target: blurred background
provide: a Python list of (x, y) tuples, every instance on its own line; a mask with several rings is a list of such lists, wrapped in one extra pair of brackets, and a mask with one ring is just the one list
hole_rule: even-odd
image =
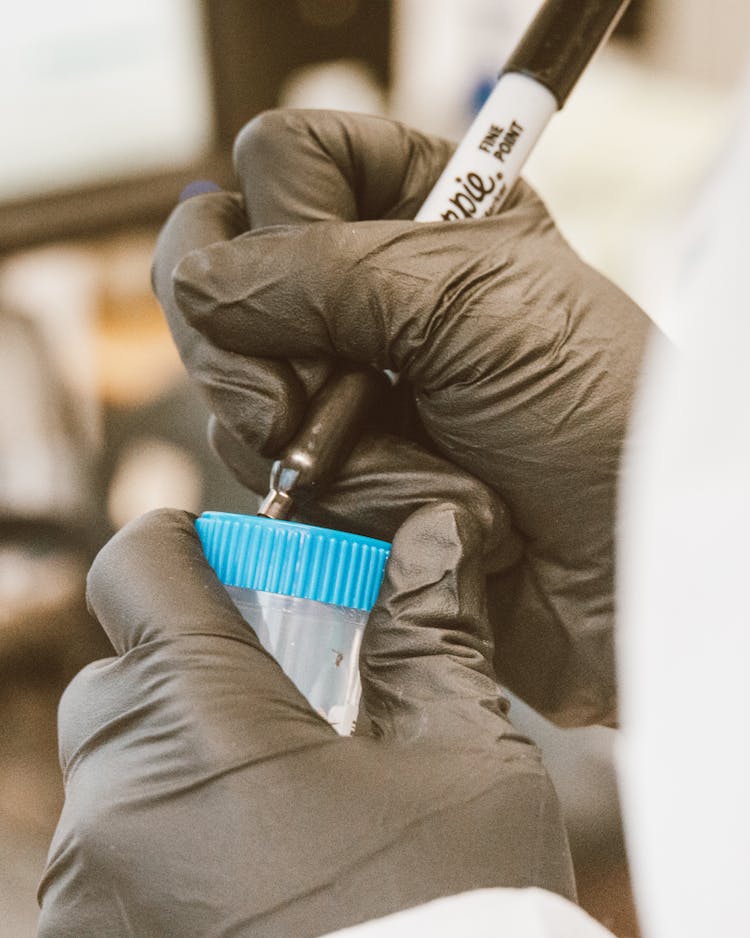
[[(500, 65), (541, 4), (535, 0), (134, 0), (123, 2), (28, 0), (6, 11), (0, 36), (0, 693), (0, 932), (9, 938), (26, 938), (36, 931), (36, 886), (62, 799), (56, 752), (55, 709), (64, 684), (89, 660), (110, 653), (106, 640), (86, 613), (83, 597), (85, 571), (98, 547), (122, 524), (154, 506), (253, 512), (257, 499), (236, 484), (206, 445), (206, 406), (187, 383), (148, 283), (155, 236), (185, 183), (206, 177), (232, 188), (230, 152), (234, 135), (256, 112), (275, 106), (332, 107), (391, 115), (423, 130), (458, 139), (491, 87)], [(577, 250), (636, 298), (668, 332), (673, 324), (662, 298), (683, 213), (730, 142), (735, 97), (750, 47), (750, 5), (726, 0), (634, 0), (614, 39), (588, 71), (530, 160), (527, 173)], [(613, 763), (617, 735), (604, 729), (558, 731), (518, 702), (515, 720), (539, 741), (565, 806), (583, 905), (619, 936), (637, 936), (620, 822)]]

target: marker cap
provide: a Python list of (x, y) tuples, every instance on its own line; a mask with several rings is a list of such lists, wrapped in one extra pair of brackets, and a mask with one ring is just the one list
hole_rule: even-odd
[(518, 72), (533, 78), (551, 91), (561, 108), (590, 60), (615, 27), (630, 0), (547, 0), (542, 7), (506, 63), (501, 73)]

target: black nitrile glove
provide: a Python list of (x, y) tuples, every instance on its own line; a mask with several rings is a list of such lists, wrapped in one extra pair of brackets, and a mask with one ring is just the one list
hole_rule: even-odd
[(110, 638), (118, 656), (89, 666), (71, 684), (61, 701), (59, 727), (66, 800), (40, 888), (40, 938), (112, 938), (183, 935), (283, 938), (315, 936), (445, 895), (490, 886), (538, 886), (574, 898), (570, 859), (557, 800), (536, 749), (510, 727), (493, 672), (491, 632), (486, 615), (484, 566), (504, 528), (488, 495), (483, 517), (458, 502), (422, 507), (397, 531), (381, 594), (366, 629), (362, 677), (376, 736), (342, 738), (315, 713), (261, 646), (206, 562), (190, 516), (180, 511), (156, 511), (123, 529), (98, 555), (88, 579), (88, 603)]
[(279, 111), (260, 116), (243, 131), (236, 146), (236, 166), (244, 195), (214, 194), (195, 198), (178, 207), (161, 233), (153, 280), (188, 371), (205, 390), (215, 414), (213, 443), (239, 478), (256, 491), (266, 491), (269, 462), (300, 425), (308, 399), (338, 359), (392, 369), (404, 376), (400, 396), (382, 410), (403, 418), (399, 436), (388, 435), (383, 419), (361, 442), (326, 495), (300, 511), (302, 520), (324, 521), (386, 538), (415, 507), (475, 485), (457, 466), (484, 481), (503, 497), (524, 547), (520, 561), (512, 537), (497, 557), (490, 588), (498, 677), (551, 719), (569, 724), (614, 720), (616, 703), (613, 668), (613, 538), (615, 491), (622, 443), (648, 327), (646, 316), (612, 284), (583, 263), (564, 242), (539, 199), (520, 183), (500, 217), (452, 224), (415, 224), (410, 221), (444, 166), (451, 146), (382, 119), (327, 112)]

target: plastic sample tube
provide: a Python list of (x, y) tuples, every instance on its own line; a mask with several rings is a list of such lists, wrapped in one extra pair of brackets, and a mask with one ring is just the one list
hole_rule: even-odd
[(252, 626), (262, 644), (310, 703), (341, 735), (348, 735), (354, 730), (361, 693), (358, 662), (364, 627), (381, 585), (391, 544), (371, 538), (285, 521), (209, 511), (195, 521), (205, 556), (246, 621)]

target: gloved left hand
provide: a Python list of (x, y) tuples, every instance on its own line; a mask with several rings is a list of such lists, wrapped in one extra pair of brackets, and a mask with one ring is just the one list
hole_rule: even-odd
[(118, 656), (89, 666), (69, 685), (60, 707), (60, 748), (67, 797), (41, 885), (40, 938), (90, 938), (157, 935), (314, 936), (448, 894), (485, 886), (540, 886), (568, 897), (574, 897), (570, 860), (558, 803), (535, 747), (512, 729), (492, 668), (492, 641), (485, 608), (485, 565), (504, 529), (504, 516), (486, 491), (473, 506), (445, 502), (420, 508), (397, 532), (381, 596), (367, 627), (362, 663), (363, 686), (375, 738), (341, 738), (315, 713), (259, 643), (206, 562), (190, 515), (175, 511), (154, 512), (125, 528), (99, 553), (88, 579), (88, 600)]

